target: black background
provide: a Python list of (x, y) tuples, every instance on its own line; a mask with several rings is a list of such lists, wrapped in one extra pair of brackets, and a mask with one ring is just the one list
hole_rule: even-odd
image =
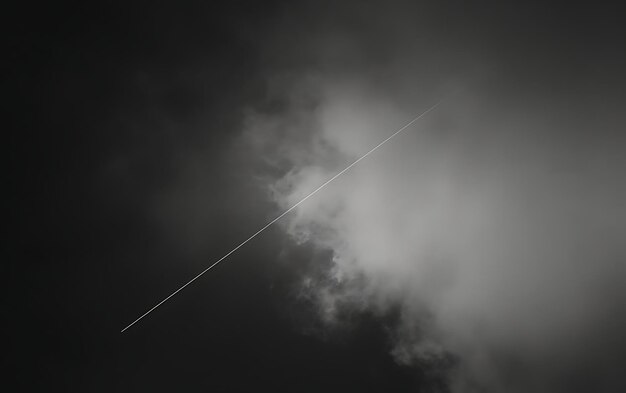
[[(9, 121), (4, 130), (5, 207), (9, 218), (3, 258), (5, 334), (3, 362), (14, 391), (412, 391), (424, 386), (425, 376), (419, 369), (396, 366), (390, 356), (384, 325), (363, 315), (360, 328), (327, 336), (302, 329), (301, 318), (309, 318), (305, 305), (293, 300), (292, 272), (273, 262), (286, 242), (275, 229), (235, 253), (230, 259), (123, 334), (119, 330), (259, 227), (274, 208), (250, 185), (244, 169), (234, 168), (225, 148), (239, 132), (242, 107), (263, 100), (266, 74), (277, 71), (261, 41), (272, 32), (276, 21), (288, 18), (285, 3), (230, 1), (226, 5), (215, 2), (175, 3), (149, 2), (61, 2), (13, 4), (3, 11), (5, 33), (3, 87)], [(506, 26), (517, 19), (515, 6), (495, 8), (482, 4), (466, 21), (459, 10), (452, 12), (458, 31), (472, 31), (480, 37), (503, 31), (492, 43), (513, 38), (523, 53), (538, 50), (536, 58), (526, 58), (510, 47), (492, 45), (524, 84), (524, 78), (539, 83), (550, 80), (558, 90), (575, 70), (559, 68), (563, 61), (585, 56), (584, 47), (615, 44), (620, 30), (604, 30), (603, 17), (587, 21), (585, 6), (572, 10), (565, 4), (536, 9), (536, 37)], [(164, 232), (150, 212), (150, 201), (180, 184), (180, 156), (195, 151), (201, 145), (205, 158), (206, 183), (191, 186), (210, 190), (208, 224), (200, 224), (201, 245), (187, 251), (172, 233)], [(486, 27), (501, 10), (507, 17)], [(588, 34), (599, 29), (605, 34), (599, 40)], [(544, 67), (548, 73), (539, 76), (531, 71)], [(599, 82), (606, 83), (607, 75), (598, 75)], [(295, 55), (293, 62), (307, 61)]]

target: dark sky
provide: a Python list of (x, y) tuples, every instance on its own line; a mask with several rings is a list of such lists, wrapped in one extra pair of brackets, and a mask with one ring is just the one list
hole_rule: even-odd
[[(626, 60), (619, 7), (599, 2), (583, 5), (516, 2), (471, 3), (317, 2), (133, 2), (59, 2), (38, 6), (26, 3), (9, 5), (3, 13), (5, 48), (3, 85), (10, 122), (5, 129), (5, 179), (9, 225), (3, 266), (6, 339), (2, 362), (14, 391), (290, 391), (430, 391), (446, 384), (429, 366), (399, 365), (390, 354), (393, 311), (381, 319), (366, 312), (353, 316), (350, 326), (328, 330), (317, 318), (311, 304), (297, 296), (299, 276), (313, 263), (327, 263), (330, 255), (310, 245), (297, 246), (278, 228), (273, 227), (122, 335), (122, 328), (255, 231), (279, 210), (263, 190), (265, 176), (279, 176), (286, 171), (263, 164), (242, 136), (251, 110), (278, 116), (285, 111), (283, 86), (309, 72), (343, 80), (352, 75), (378, 77), (373, 83), (404, 83), (402, 77), (389, 77), (397, 71), (426, 93), (419, 97), (401, 93), (396, 98), (414, 98), (401, 109), (425, 107), (452, 84), (476, 86), (494, 102), (501, 99), (511, 106), (540, 98), (537, 107), (557, 103), (557, 114), (584, 122), (579, 113), (589, 108), (595, 116), (623, 112)], [(582, 146), (593, 138), (586, 127), (555, 131), (554, 138)], [(599, 132), (605, 142), (623, 142), (624, 122), (611, 122)]]

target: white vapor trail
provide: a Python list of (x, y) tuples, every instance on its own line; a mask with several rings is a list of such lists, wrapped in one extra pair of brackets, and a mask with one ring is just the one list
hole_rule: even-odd
[(419, 115), (360, 157), (332, 177), (307, 195), (271, 221), (219, 259), (176, 290), (147, 311), (120, 331), (122, 333), (131, 327), (178, 293), (203, 275), (228, 257), (240, 248), (260, 234), (283, 217), (292, 211), (330, 183), (349, 170), (359, 162), (364, 159), (387, 142), (440, 105), (443, 100), (441, 100)]

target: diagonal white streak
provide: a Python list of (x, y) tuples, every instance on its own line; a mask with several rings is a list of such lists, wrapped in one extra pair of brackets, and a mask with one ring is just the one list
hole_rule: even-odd
[(230, 251), (179, 288), (147, 311), (127, 326), (121, 330), (121, 334), (153, 311), (200, 277), (217, 265), (236, 251), (283, 217), (295, 209), (330, 183), (349, 170), (394, 137), (400, 133), (441, 104), (442, 100), (437, 103), (413, 119), (401, 128), (388, 137), (373, 148), (332, 177), (285, 211), (264, 226), (248, 238), (242, 242)]

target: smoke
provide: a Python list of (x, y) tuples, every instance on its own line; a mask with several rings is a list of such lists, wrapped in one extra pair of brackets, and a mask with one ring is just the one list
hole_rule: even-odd
[[(545, 54), (545, 73), (521, 70), (488, 50), (469, 55), (460, 48), (474, 48), (482, 41), (494, 52), (500, 42), (480, 36), (453, 43), (441, 38), (434, 44), (414, 41), (432, 30), (418, 28), (406, 39), (406, 30), (385, 33), (386, 50), (377, 50), (376, 27), (360, 31), (321, 33), (312, 43), (305, 41), (303, 52), (322, 60), (322, 66), (306, 67), (280, 75), (269, 82), (268, 104), (248, 113), (244, 135), (261, 157), (270, 195), (278, 206), (286, 209), (454, 88), (462, 88), (435, 111), (299, 207), (282, 225), (293, 241), (331, 252), (330, 264), (313, 269), (302, 277), (301, 294), (316, 303), (320, 318), (331, 326), (355, 311), (384, 316), (397, 313), (391, 334), (391, 354), (398, 363), (442, 371), (451, 391), (530, 391), (535, 392), (583, 390), (618, 391), (619, 373), (625, 354), (622, 329), (626, 328), (626, 242), (626, 183), (623, 176), (624, 116), (617, 111), (620, 101), (609, 89), (588, 88), (583, 74), (557, 75), (562, 59)], [(402, 12), (381, 15), (368, 14), (375, 25), (396, 17), (402, 26)], [(472, 71), (472, 78), (461, 75), (454, 67), (438, 67), (448, 59)], [(525, 84), (529, 80), (542, 81), (554, 77), (549, 85)], [(518, 56), (528, 55), (522, 42)], [(562, 88), (566, 80), (576, 84)]]

